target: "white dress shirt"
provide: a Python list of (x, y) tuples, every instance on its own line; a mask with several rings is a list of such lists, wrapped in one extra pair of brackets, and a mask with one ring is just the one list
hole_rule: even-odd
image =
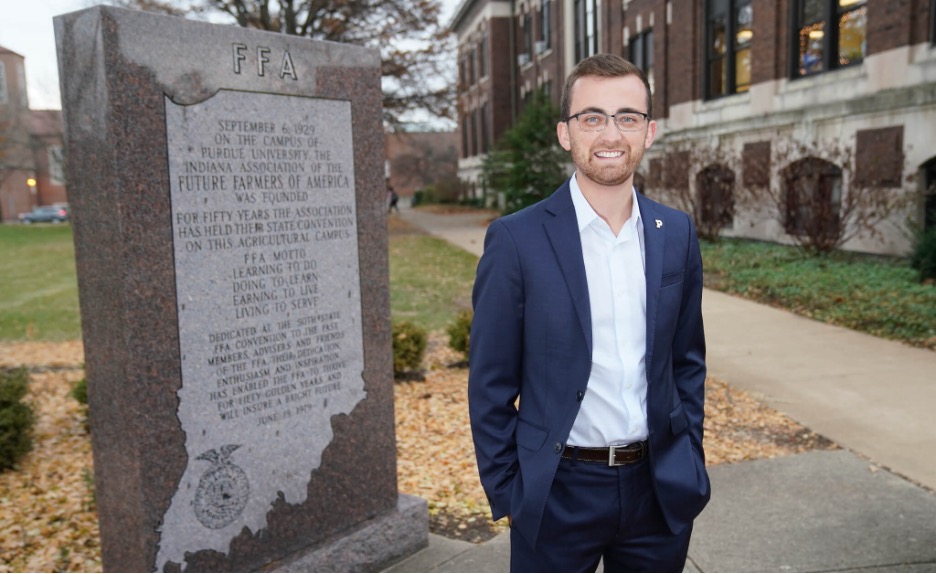
[(632, 214), (615, 237), (608, 223), (595, 212), (582, 193), (573, 174), (569, 185), (580, 233), (589, 294), (592, 328), (592, 367), (585, 395), (567, 441), (569, 445), (585, 447), (600, 447), (626, 444), (646, 439), (648, 435), (646, 407), (647, 383), (645, 359), (646, 349), (646, 303), (645, 252), (639, 208), (634, 190)]

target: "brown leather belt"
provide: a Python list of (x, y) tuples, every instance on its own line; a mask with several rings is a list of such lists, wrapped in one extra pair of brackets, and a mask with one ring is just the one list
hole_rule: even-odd
[(578, 461), (602, 463), (611, 466), (619, 466), (634, 463), (643, 459), (647, 454), (647, 440), (626, 445), (598, 448), (566, 446), (561, 456), (567, 459), (576, 459), (576, 450)]

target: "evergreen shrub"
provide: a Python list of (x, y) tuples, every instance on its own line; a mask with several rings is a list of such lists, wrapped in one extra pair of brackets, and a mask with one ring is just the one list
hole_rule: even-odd
[(27, 392), (28, 374), (25, 368), (16, 369), (0, 369), (0, 471), (13, 468), (20, 459), (31, 450), (32, 446), (31, 432), (35, 421), (35, 416), (31, 407), (21, 401)]
[(922, 281), (929, 280), (936, 280), (936, 227), (932, 227), (924, 231), (919, 232), (917, 236), (911, 258), (911, 266), (920, 272), (920, 278)]
[(393, 359), (393, 368), (395, 376), (409, 371), (414, 371), (421, 367), (428, 340), (428, 336), (426, 330), (408, 321), (401, 321), (393, 324), (392, 335)]
[(468, 359), (470, 350), (470, 331), (473, 314), (473, 310), (466, 310), (459, 313), (453, 322), (448, 326), (447, 331), (449, 338), (449, 345), (452, 349), (461, 353), (466, 360)]

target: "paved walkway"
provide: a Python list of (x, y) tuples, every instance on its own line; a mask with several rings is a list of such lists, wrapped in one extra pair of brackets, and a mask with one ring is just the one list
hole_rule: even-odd
[[(708, 289), (703, 296), (709, 371), (846, 448), (839, 451), (820, 451), (787, 457), (712, 467), (713, 499), (696, 523), (686, 571), (886, 571), (919, 572), (936, 570), (936, 377), (936, 353), (832, 326)], [(509, 556), (507, 535), (502, 535), (480, 546), (432, 536), (429, 548), (389, 570), (403, 572), (507, 572)], [(437, 215), (403, 206), (400, 217), (479, 256), (482, 252), (485, 217), (477, 214)]]

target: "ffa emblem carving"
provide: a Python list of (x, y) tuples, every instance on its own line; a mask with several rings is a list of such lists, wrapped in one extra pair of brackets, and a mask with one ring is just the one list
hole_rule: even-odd
[(198, 456), (196, 460), (206, 460), (212, 465), (202, 476), (197, 487), (193, 504), (197, 519), (206, 527), (212, 529), (221, 529), (233, 523), (241, 514), (246, 506), (249, 494), (249, 482), (244, 470), (230, 461), (230, 455), (241, 445), (226, 445), (221, 447), (220, 455), (214, 448)]

